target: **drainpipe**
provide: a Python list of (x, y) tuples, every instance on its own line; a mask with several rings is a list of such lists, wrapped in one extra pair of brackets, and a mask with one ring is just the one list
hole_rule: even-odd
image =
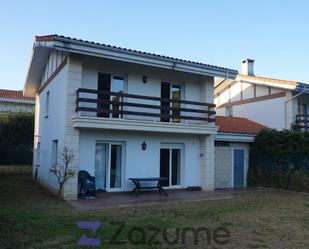
[(284, 117), (285, 123), (284, 125), (285, 129), (288, 129), (287, 120), (287, 103), (290, 102), (290, 101), (304, 93), (305, 92), (301, 92), (297, 94), (285, 101), (284, 104), (285, 109), (283, 110), (285, 111), (284, 115), (285, 113)]

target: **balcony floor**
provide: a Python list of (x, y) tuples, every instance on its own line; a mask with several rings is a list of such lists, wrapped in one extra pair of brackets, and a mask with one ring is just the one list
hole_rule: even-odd
[(126, 119), (108, 118), (96, 117), (82, 116), (72, 117), (73, 128), (99, 129), (117, 130), (134, 131), (154, 132), (158, 132), (192, 134), (206, 134), (204, 135), (216, 134), (218, 127), (213, 123), (206, 124), (190, 123), (176, 123), (160, 122), (145, 120), (132, 120)]

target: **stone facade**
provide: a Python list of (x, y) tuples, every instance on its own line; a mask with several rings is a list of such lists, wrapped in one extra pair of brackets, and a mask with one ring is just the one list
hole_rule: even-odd
[(232, 150), (230, 146), (215, 146), (215, 188), (228, 188), (232, 187)]
[(249, 150), (249, 144), (247, 143), (228, 143), (228, 146), (215, 146), (214, 152), (215, 162), (214, 180), (215, 182), (214, 187), (215, 189), (226, 188), (232, 188), (233, 186), (233, 168), (231, 167), (234, 167), (233, 162), (233, 149), (244, 149), (245, 151), (245, 165), (244, 163), (245, 171), (245, 185), (246, 183), (248, 166)]

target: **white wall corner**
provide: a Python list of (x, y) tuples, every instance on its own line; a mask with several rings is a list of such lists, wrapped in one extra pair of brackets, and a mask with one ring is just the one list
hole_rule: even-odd
[[(75, 112), (76, 98), (76, 90), (82, 86), (82, 61), (77, 57), (70, 56), (68, 62), (68, 77), (66, 89), (65, 115), (64, 145), (72, 151), (74, 155), (74, 161), (72, 166), (76, 167), (78, 172), (79, 166), (79, 130), (74, 128), (73, 129), (72, 118), (78, 114)], [(63, 198), (67, 200), (68, 199), (77, 199), (78, 189), (77, 173), (74, 178), (72, 178), (65, 184), (63, 192)]]
[(200, 168), (201, 184), (202, 190), (207, 191), (213, 191), (214, 189), (214, 168), (215, 164), (214, 159), (214, 143), (215, 135), (210, 135), (206, 136), (201, 136), (200, 139)]

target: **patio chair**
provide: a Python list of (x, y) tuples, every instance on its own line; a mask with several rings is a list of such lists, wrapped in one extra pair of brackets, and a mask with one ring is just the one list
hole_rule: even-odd
[(95, 196), (95, 177), (91, 176), (87, 171), (83, 170), (82, 170), (78, 172), (78, 182), (79, 190), (78, 197), (81, 198), (89, 196)]

